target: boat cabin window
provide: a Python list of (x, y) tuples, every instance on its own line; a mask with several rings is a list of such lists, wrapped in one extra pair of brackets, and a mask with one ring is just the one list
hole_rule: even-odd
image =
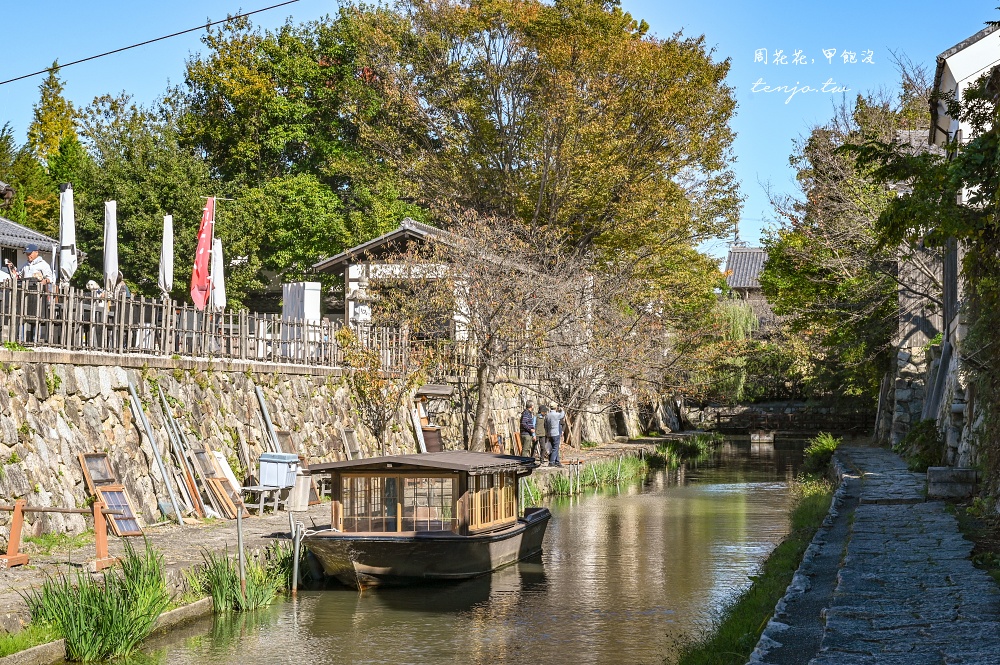
[(455, 509), (457, 484), (457, 479), (452, 477), (370, 476), (353, 476), (345, 474), (342, 478), (341, 502), (342, 506), (342, 531), (347, 532), (451, 531), (457, 530), (458, 522)]
[(517, 515), (516, 475), (508, 472), (469, 476), (469, 491), (471, 502), (470, 530), (478, 530), (498, 526), (516, 521)]

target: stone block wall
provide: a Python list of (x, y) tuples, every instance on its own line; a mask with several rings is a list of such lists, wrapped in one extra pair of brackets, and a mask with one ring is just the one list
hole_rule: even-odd
[[(151, 446), (130, 413), (128, 383), (134, 383), (160, 450), (166, 456), (170, 444), (157, 390), (163, 391), (185, 433), (195, 448), (205, 444), (226, 456), (240, 480), (255, 472), (257, 458), (264, 449), (265, 437), (253, 386), (260, 385), (284, 450), (306, 456), (311, 463), (345, 458), (342, 428), (354, 428), (364, 455), (378, 455), (378, 445), (353, 415), (347, 391), (336, 372), (286, 373), (223, 366), (219, 363), (177, 362), (185, 367), (162, 368), (34, 362), (31, 353), (21, 352), (16, 360), (0, 360), (0, 502), (23, 498), (35, 506), (84, 507), (89, 499), (77, 455), (86, 452), (106, 452), (137, 511), (147, 523), (161, 520), (157, 503), (168, 498)], [(27, 515), (29, 532), (80, 532), (86, 528), (83, 516), (41, 513)], [(390, 452), (416, 452), (416, 444), (404, 412), (389, 437)], [(0, 526), (9, 523), (9, 513), (0, 513)], [(0, 531), (0, 543), (5, 545), (7, 532)]]
[[(343, 429), (353, 427), (364, 456), (380, 455), (378, 444), (357, 419), (339, 370), (230, 362), (46, 352), (13, 352), (0, 350), (0, 502), (7, 503), (24, 497), (31, 506), (84, 507), (89, 499), (78, 457), (81, 452), (106, 452), (139, 515), (147, 524), (162, 519), (158, 504), (167, 500), (167, 492), (148, 439), (130, 413), (128, 383), (134, 384), (161, 454), (168, 460), (170, 442), (157, 391), (162, 391), (194, 448), (205, 445), (224, 454), (240, 481), (254, 473), (266, 440), (254, 387), (261, 387), (283, 450), (305, 456), (311, 463), (344, 459)], [(440, 425), (446, 449), (463, 448), (461, 400), (454, 398), (431, 401), (429, 410), (433, 421)], [(27, 515), (27, 533), (78, 533), (88, 528), (84, 516), (41, 513)], [(499, 422), (520, 415), (524, 399), (538, 399), (534, 391), (503, 384), (495, 389), (493, 417)], [(402, 408), (388, 436), (388, 454), (417, 452), (410, 415)], [(584, 439), (605, 442), (615, 437), (605, 413), (585, 420)], [(0, 512), (0, 546), (5, 547), (10, 514)], [(637, 409), (628, 409), (627, 420), (638, 434)]]
[(926, 387), (929, 383), (928, 375), (929, 355), (922, 347), (899, 350), (897, 356), (897, 361), (894, 396), (894, 404), (889, 444), (894, 446), (901, 441), (910, 430), (911, 425), (920, 421), (926, 393)]

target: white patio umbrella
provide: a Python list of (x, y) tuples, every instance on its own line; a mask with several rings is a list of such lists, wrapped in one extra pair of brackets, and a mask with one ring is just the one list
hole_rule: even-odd
[(106, 201), (104, 219), (104, 290), (110, 293), (118, 282), (119, 268), (117, 234), (117, 206), (116, 201)]
[(210, 279), (211, 283), (211, 306), (220, 311), (224, 310), (227, 302), (226, 297), (224, 273), (223, 268), (223, 257), (222, 244), (220, 238), (215, 238), (212, 250)]
[(173, 224), (172, 215), (165, 215), (164, 220), (159, 268), (158, 285), (164, 296), (168, 295), (172, 289), (173, 273)]
[(59, 260), (59, 271), (60, 281), (67, 282), (76, 272), (78, 265), (78, 256), (75, 239), (75, 218), (72, 187), (71, 183), (63, 183), (60, 188)]

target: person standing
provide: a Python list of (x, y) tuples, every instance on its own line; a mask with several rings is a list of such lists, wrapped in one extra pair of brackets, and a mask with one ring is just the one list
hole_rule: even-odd
[[(541, 464), (547, 464), (550, 449), (549, 449), (544, 420), (548, 410), (547, 406), (541, 404), (538, 408), (538, 414), (535, 420), (535, 424), (536, 442), (538, 450), (538, 459)], [(535, 448), (533, 445), (532, 450), (532, 457), (534, 457)]]
[(27, 261), (19, 271), (21, 279), (26, 279), (44, 286), (51, 284), (55, 280), (51, 266), (40, 255), (38, 246), (34, 244), (27, 244), (25, 250), (27, 257)]
[(558, 405), (548, 412), (545, 417), (545, 425), (546, 433), (551, 443), (551, 451), (549, 459), (550, 466), (558, 467), (562, 466), (559, 456), (559, 450), (562, 432), (561, 423), (566, 416), (560, 405)]
[(520, 418), (520, 429), (521, 455), (526, 450), (531, 450), (531, 456), (534, 457), (534, 446), (536, 442), (536, 438), (535, 419), (533, 411), (534, 405), (529, 399), (526, 403)]

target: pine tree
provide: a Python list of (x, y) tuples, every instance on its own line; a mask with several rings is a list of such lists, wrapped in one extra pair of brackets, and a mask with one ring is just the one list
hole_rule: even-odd
[(39, 101), (33, 108), (33, 120), (28, 129), (28, 144), (35, 157), (45, 165), (50, 156), (59, 152), (60, 146), (64, 139), (77, 139), (75, 124), (76, 112), (72, 105), (63, 95), (64, 86), (58, 75), (59, 71), (57, 60), (50, 70), (49, 75), (39, 87), (40, 95)]

